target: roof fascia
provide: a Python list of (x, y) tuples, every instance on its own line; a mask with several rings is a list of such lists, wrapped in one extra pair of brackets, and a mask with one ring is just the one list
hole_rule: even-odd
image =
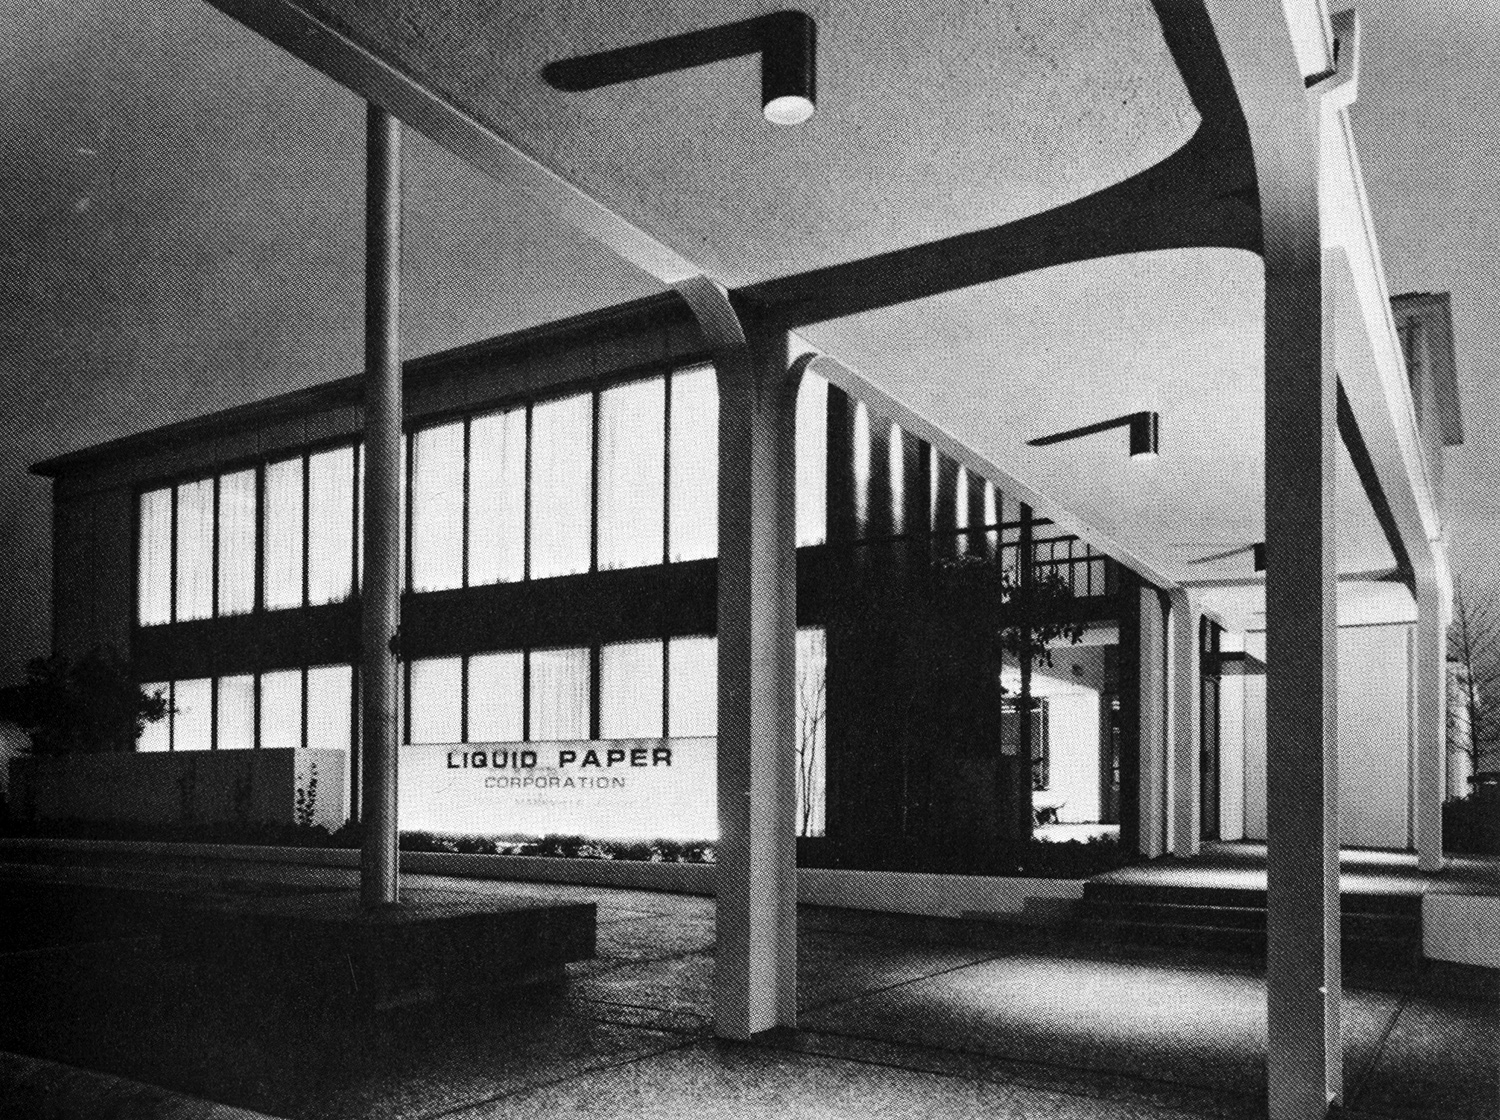
[[(1373, 358), (1370, 371), (1340, 366), (1340, 379), (1386, 500), (1415, 570), (1430, 573), (1443, 530), (1433, 483), (1428, 471), (1375, 231), (1349, 118), (1349, 108), (1357, 95), (1357, 80), (1333, 81), (1322, 90), (1321, 111), (1324, 115), (1321, 185), (1324, 246), (1340, 249), (1348, 265)], [(1354, 12), (1338, 16), (1349, 67), (1358, 67), (1358, 21)]]

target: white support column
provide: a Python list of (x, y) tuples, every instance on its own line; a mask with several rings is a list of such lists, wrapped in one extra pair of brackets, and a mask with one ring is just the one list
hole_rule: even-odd
[(784, 332), (747, 338), (723, 290), (700, 278), (677, 285), (714, 349), (719, 388), (718, 727), (718, 800), (720, 831), (716, 871), (715, 1030), (720, 1037), (743, 1041), (765, 1030), (796, 1025), (795, 666), (796, 606), (795, 383), (788, 370), (788, 337)]
[(1267, 929), (1267, 1079), (1269, 1120), (1322, 1120), (1342, 1094), (1342, 1062), (1337, 731), (1336, 526), (1333, 488), (1336, 462), (1336, 375), (1332, 359), (1320, 208), (1323, 89), (1309, 90), (1292, 51), (1281, 0), (1210, 0), (1210, 14), (1248, 126), (1261, 216), (1265, 322), (1265, 472), (1268, 904)]
[(1181, 858), (1191, 857), (1199, 852), (1201, 799), (1200, 764), (1201, 673), (1198, 631), (1200, 612), (1187, 590), (1171, 591), (1167, 658), (1171, 704), (1169, 765), (1171, 772), (1171, 807), (1169, 827), (1172, 855)]
[(1416, 734), (1415, 781), (1415, 839), (1420, 870), (1438, 872), (1443, 866), (1442, 805), (1445, 794), (1447, 697), (1446, 664), (1446, 622), (1443, 599), (1435, 579), (1429, 574), (1419, 572), (1416, 583), (1417, 615), (1414, 674)]
[(364, 557), (361, 601), (362, 797), (361, 900), (366, 909), (394, 905), (399, 901), (397, 706), (397, 660), (393, 646), (400, 624), (400, 492), (403, 398), (400, 350), (401, 174), (401, 123), (373, 102), (367, 112), (366, 295), (365, 324), (366, 368), (365, 417)]
[(1139, 851), (1149, 859), (1163, 855), (1167, 847), (1167, 781), (1168, 767), (1167, 640), (1165, 620), (1160, 593), (1154, 587), (1142, 587), (1139, 601)]

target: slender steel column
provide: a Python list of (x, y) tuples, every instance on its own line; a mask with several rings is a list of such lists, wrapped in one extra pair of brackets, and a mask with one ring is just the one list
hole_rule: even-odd
[(364, 560), (361, 596), (362, 771), (363, 843), (361, 859), (361, 900), (366, 909), (399, 903), (397, 752), (397, 638), (400, 621), (402, 390), (399, 325), (400, 309), (401, 209), (400, 122), (373, 102), (367, 108), (367, 149), (365, 339), (366, 361), (365, 418)]
[(1161, 594), (1155, 587), (1145, 586), (1139, 592), (1139, 636), (1138, 829), (1138, 850), (1151, 859), (1165, 854), (1167, 838), (1168, 711), (1167, 706), (1167, 635)]
[(1417, 617), (1414, 673), (1416, 734), (1415, 787), (1415, 842), (1420, 869), (1429, 873), (1441, 870), (1444, 862), (1442, 840), (1442, 806), (1446, 774), (1446, 631), (1442, 599), (1435, 579), (1426, 573), (1417, 576)]
[(1200, 693), (1199, 612), (1187, 590), (1175, 590), (1169, 596), (1170, 606), (1168, 670), (1170, 675), (1171, 714), (1170, 749), (1170, 832), (1172, 855), (1185, 859), (1199, 852), (1201, 801), (1200, 776)]

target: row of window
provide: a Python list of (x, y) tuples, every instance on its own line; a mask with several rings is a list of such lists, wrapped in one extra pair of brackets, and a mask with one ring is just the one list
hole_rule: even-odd
[(169, 717), (147, 725), (137, 743), (139, 752), (164, 751), (315, 748), (349, 751), (353, 735), (353, 668), (347, 663), (246, 674), (142, 684), (147, 693), (163, 692), (171, 704)]
[[(416, 744), (573, 741), (595, 739), (711, 737), (717, 735), (717, 640), (711, 636), (690, 636), (578, 647), (499, 651), (410, 661), (405, 672), (403, 741)], [(145, 729), (137, 747), (142, 751), (274, 748), (351, 749), (354, 729), (354, 677), (351, 665), (342, 664), (143, 684), (146, 692), (165, 691), (174, 713)], [(809, 628), (797, 635), (798, 725), (821, 729), (826, 654), (822, 629)]]
[[(708, 558), (717, 555), (718, 395), (713, 367), (698, 367), (423, 428), (408, 436), (403, 511), (406, 522), (407, 587), (428, 591)], [(352, 596), (358, 582), (363, 462), (356, 445), (348, 445), (144, 492), (139, 503), (138, 620), (148, 625), (336, 602)], [(805, 373), (797, 405), (798, 545), (821, 544), (826, 534), (826, 381)]]

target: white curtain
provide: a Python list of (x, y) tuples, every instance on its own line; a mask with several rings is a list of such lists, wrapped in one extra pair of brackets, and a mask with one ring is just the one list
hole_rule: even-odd
[(663, 643), (657, 640), (604, 644), (600, 652), (600, 737), (604, 739), (627, 738), (657, 738), (662, 735), (663, 681)]
[(302, 672), (299, 668), (263, 673), (260, 679), (260, 718), (259, 737), (261, 749), (295, 749), (302, 747)]
[(344, 601), (353, 594), (354, 452), (352, 446), (337, 448), (310, 456), (308, 462), (308, 601), (312, 604)]
[(539, 579), (590, 570), (592, 502), (592, 395), (578, 395), (535, 405), (532, 413), (531, 471), (530, 576)]
[(413, 744), (430, 743), (458, 743), (462, 741), (462, 657), (418, 659), (410, 662), (408, 675), (410, 723), (408, 741)]
[[(137, 741), (136, 748), (137, 752), (165, 752), (170, 750), (171, 717), (170, 713), (162, 719), (146, 725)], [(163, 693), (170, 709), (171, 703), (171, 682), (140, 683), (140, 690), (148, 696), (154, 695), (158, 692)]]
[(270, 464), (265, 468), (265, 492), (263, 518), (264, 564), (264, 607), (273, 609), (302, 606), (303, 599), (303, 460), (296, 458)]
[(796, 405), (796, 497), (797, 543), (798, 547), (822, 544), (826, 539), (826, 523), (828, 382), (818, 375), (806, 370), (802, 376)]
[(533, 741), (588, 740), (590, 729), (590, 651), (585, 648), (534, 650), (529, 653), (530, 690), (529, 721), (529, 738)]
[(892, 423), (889, 438), (889, 464), (892, 532), (898, 535), (904, 533), (905, 519), (905, 456), (903, 430), (898, 426)]
[(659, 377), (609, 388), (600, 393), (598, 456), (598, 567), (605, 570), (659, 564), (663, 561), (665, 461), (665, 379)]
[(475, 417), (470, 424), (469, 561), (469, 584), (473, 586), (524, 579), (525, 527), (526, 414), (524, 409)]
[(415, 433), (412, 446), (412, 588), (418, 592), (460, 587), (463, 581), (464, 443), (464, 424), (457, 422), (424, 429)]
[(170, 488), (141, 493), (139, 509), (138, 601), (138, 621), (144, 626), (171, 622), (172, 574), (172, 509), (173, 493)]
[(256, 549), (256, 472), (252, 469), (224, 475), (219, 479), (218, 518), (219, 528), (217, 613), (222, 616), (248, 613), (254, 609)]
[(717, 735), (717, 639), (711, 635), (670, 638), (668, 645), (668, 734), (672, 737), (709, 737)]
[(479, 743), (522, 741), (524, 735), (523, 708), (525, 657), (522, 651), (504, 651), (471, 655), (468, 664), (468, 741)]
[(175, 681), (173, 699), (176, 710), (173, 719), (173, 740), (172, 749), (176, 751), (207, 750), (211, 748), (212, 726), (212, 680), (207, 678)]
[(680, 370), (671, 377), (670, 484), (669, 558), (674, 562), (715, 557), (717, 551), (718, 424), (717, 372), (709, 365)]
[(311, 666), (307, 670), (307, 724), (306, 747), (349, 752), (351, 746), (353, 681), (351, 664)]
[(181, 485), (177, 490), (176, 570), (176, 617), (179, 621), (212, 617), (213, 610), (213, 540), (214, 508), (213, 479), (207, 479)]
[(255, 719), (254, 677), (250, 675), (223, 676), (217, 680), (216, 726), (217, 730), (216, 745), (218, 750), (249, 749), (254, 747)]

